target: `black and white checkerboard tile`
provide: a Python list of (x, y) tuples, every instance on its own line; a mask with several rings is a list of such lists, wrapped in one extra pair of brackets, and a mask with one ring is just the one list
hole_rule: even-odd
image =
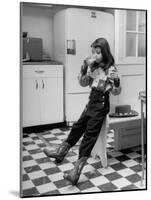
[(78, 146), (80, 142), (71, 149), (64, 160), (61, 164), (56, 164), (53, 158), (48, 158), (43, 152), (43, 148), (47, 146), (54, 151), (58, 146), (67, 136), (70, 130), (69, 128), (55, 129), (41, 133), (32, 133), (27, 135), (25, 134), (23, 138), (22, 165), (22, 196), (36, 196), (53, 195), (75, 193), (102, 192), (106, 191), (129, 190), (145, 189), (145, 179), (142, 187), (140, 182), (142, 173), (141, 168), (141, 148), (137, 147), (129, 149), (119, 151), (115, 151), (113, 146), (114, 142), (114, 133), (109, 131), (107, 138), (108, 168), (102, 168), (100, 160), (97, 158), (95, 159), (91, 157), (87, 160), (87, 163), (83, 169), (82, 173), (80, 177), (79, 182), (76, 186), (72, 186), (68, 181), (63, 178), (63, 173), (73, 168), (78, 156)]

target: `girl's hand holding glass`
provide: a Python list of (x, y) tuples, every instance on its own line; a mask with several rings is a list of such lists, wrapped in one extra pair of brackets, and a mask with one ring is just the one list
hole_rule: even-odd
[(84, 75), (87, 73), (88, 66), (91, 66), (95, 61), (95, 59), (94, 58), (89, 56), (90, 57), (88, 57), (85, 59), (81, 68), (81, 74)]
[(95, 62), (97, 60), (95, 58), (91, 57), (87, 57), (85, 60), (86, 64), (89, 66)]

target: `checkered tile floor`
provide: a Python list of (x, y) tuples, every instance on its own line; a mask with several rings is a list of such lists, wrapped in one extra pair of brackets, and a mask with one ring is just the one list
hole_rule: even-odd
[[(22, 163), (22, 196), (36, 196), (53, 195), (75, 193), (102, 192), (107, 191), (128, 190), (145, 189), (145, 179), (142, 187), (140, 182), (142, 173), (141, 170), (141, 148), (139, 147), (118, 151), (114, 150), (114, 132), (109, 132), (107, 136), (107, 144), (108, 168), (102, 168), (100, 160), (97, 158), (95, 159), (91, 157), (87, 160), (85, 167), (84, 167), (77, 186), (72, 186), (68, 181), (63, 178), (63, 172), (67, 171), (73, 168), (78, 156), (78, 147), (81, 140), (71, 149), (64, 160), (61, 164), (56, 164), (53, 158), (48, 158), (42, 151), (44, 147), (49, 146), (51, 150), (55, 150), (62, 141), (66, 138), (70, 131), (70, 128), (64, 128), (60, 129), (54, 129), (50, 131), (46, 131), (42, 133), (38, 133), (24, 134), (23, 140)], [(145, 175), (146, 178), (146, 172)]]

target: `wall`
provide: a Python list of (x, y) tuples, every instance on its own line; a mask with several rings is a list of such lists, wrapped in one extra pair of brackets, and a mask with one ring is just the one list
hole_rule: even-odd
[(24, 6), (23, 10), (22, 25), (22, 30), (28, 32), (28, 37), (39, 37), (43, 39), (43, 52), (44, 54), (48, 54), (52, 59), (53, 57), (53, 40), (52, 21), (52, 17), (50, 11), (47, 9), (34, 7)]
[(111, 95), (111, 109), (113, 113), (115, 111), (115, 107), (118, 103), (120, 105), (127, 104), (131, 105), (132, 109), (133, 109), (140, 113), (140, 108), (139, 92), (145, 90), (146, 90), (145, 85), (146, 76), (146, 72), (145, 65), (129, 64), (116, 64), (117, 67), (121, 82), (122, 90), (120, 95), (116, 96)]

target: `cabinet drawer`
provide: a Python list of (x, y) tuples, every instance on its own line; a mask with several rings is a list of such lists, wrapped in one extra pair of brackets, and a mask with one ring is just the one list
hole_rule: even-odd
[(24, 78), (28, 78), (35, 77), (35, 78), (42, 77), (63, 77), (63, 65), (23, 65), (23, 76)]

